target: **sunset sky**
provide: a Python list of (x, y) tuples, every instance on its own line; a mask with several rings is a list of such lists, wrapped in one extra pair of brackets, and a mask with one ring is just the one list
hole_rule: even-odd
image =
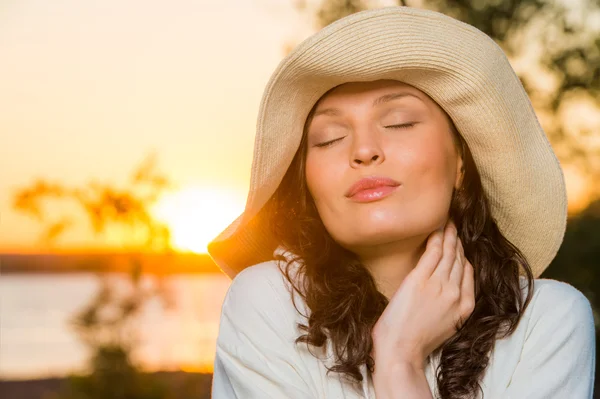
[[(11, 202), (16, 188), (27, 186), (37, 177), (76, 186), (94, 179), (119, 185), (125, 183), (128, 176), (150, 151), (157, 151), (159, 167), (187, 193), (163, 206), (163, 212), (172, 215), (175, 203), (193, 208), (198, 212), (189, 219), (201, 219), (207, 208), (225, 199), (231, 204), (218, 213), (211, 230), (214, 235), (242, 211), (248, 186), (256, 115), (264, 86), (283, 55), (285, 43), (299, 42), (311, 32), (310, 22), (293, 8), (291, 1), (274, 0), (186, 1), (140, 1), (21, 0), (4, 2), (0, 8), (0, 125), (2, 141), (0, 148), (0, 251), (29, 250), (35, 247), (40, 225), (28, 216), (12, 211)], [(107, 239), (93, 238), (86, 225), (64, 236), (59, 245), (67, 247), (103, 246)]]
[[(180, 247), (202, 252), (204, 245), (242, 211), (248, 186), (256, 116), (263, 89), (270, 75), (283, 56), (286, 44), (299, 42), (314, 31), (310, 21), (291, 6), (294, 0), (156, 1), (6, 0), (0, 6), (0, 138), (0, 252), (41, 250), (36, 241), (41, 225), (28, 216), (15, 212), (10, 205), (16, 189), (31, 184), (37, 177), (78, 187), (93, 179), (122, 186), (135, 167), (152, 151), (156, 151), (160, 169), (178, 185), (180, 190), (164, 200), (157, 209), (157, 216), (164, 217), (173, 228), (176, 242)], [(120, 244), (118, 233), (96, 239), (84, 223), (59, 242), (61, 249), (114, 247)], [(571, 196), (581, 189), (582, 181), (570, 178)]]

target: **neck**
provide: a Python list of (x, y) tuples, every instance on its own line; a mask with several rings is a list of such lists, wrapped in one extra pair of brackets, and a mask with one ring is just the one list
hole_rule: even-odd
[(361, 260), (373, 276), (379, 290), (383, 294), (390, 299), (400, 286), (404, 279), (416, 266), (425, 249), (427, 235), (418, 235), (405, 240), (391, 242), (379, 245), (362, 248), (355, 250)]

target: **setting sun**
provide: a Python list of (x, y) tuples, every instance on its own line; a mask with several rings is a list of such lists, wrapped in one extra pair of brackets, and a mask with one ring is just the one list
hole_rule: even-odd
[(156, 218), (169, 226), (171, 230), (173, 245), (178, 250), (200, 253), (207, 253), (207, 244), (230, 223), (244, 211), (244, 198), (240, 192), (231, 190), (207, 188), (199, 188), (191, 187), (164, 196), (158, 203), (153, 211)]

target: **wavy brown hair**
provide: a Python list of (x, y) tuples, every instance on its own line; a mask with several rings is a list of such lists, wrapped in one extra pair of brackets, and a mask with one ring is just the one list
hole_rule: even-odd
[[(263, 209), (276, 240), (295, 255), (281, 270), (294, 289), (304, 300), (310, 312), (307, 325), (299, 324), (299, 328), (306, 333), (296, 338), (296, 343), (304, 342), (315, 347), (323, 347), (330, 337), (336, 362), (327, 372), (337, 372), (359, 384), (363, 378), (358, 367), (366, 363), (369, 374), (373, 372), (375, 365), (371, 353), (373, 346), (372, 329), (389, 301), (378, 289), (374, 279), (356, 255), (337, 244), (327, 231), (319, 216), (314, 202), (307, 188), (305, 172), (305, 160), (307, 148), (307, 128), (311, 121), (317, 102), (307, 117), (300, 146), (278, 189)], [(475, 306), (473, 312), (454, 335), (435, 351), (441, 351), (440, 363), (435, 373), (438, 387), (438, 393), (442, 399), (475, 398), (496, 339), (513, 334), (532, 297), (531, 288), (523, 301), (519, 273), (521, 267), (530, 288), (534, 278), (525, 256), (501, 233), (491, 213), (489, 202), (484, 192), (479, 174), (469, 148), (447, 114), (456, 147), (463, 158), (464, 172), (462, 188), (454, 191), (449, 209), (449, 216), (455, 223), (467, 258), (474, 268), (475, 290)], [(295, 260), (302, 279), (292, 278), (290, 267)]]

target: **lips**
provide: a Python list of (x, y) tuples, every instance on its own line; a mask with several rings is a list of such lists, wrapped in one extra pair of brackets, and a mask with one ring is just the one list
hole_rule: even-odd
[(348, 190), (345, 195), (346, 197), (350, 198), (363, 191), (385, 187), (396, 187), (400, 185), (400, 183), (390, 178), (381, 176), (370, 176), (361, 179), (354, 183)]

